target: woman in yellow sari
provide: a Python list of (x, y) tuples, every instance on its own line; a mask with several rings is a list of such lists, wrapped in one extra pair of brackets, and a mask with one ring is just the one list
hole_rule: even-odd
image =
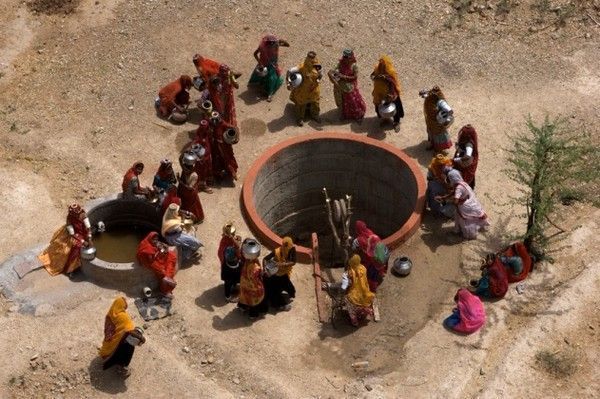
[(131, 375), (128, 366), (134, 353), (135, 345), (146, 343), (141, 328), (135, 326), (127, 312), (127, 303), (124, 297), (118, 297), (113, 302), (105, 318), (104, 333), (104, 340), (98, 354), (105, 360), (103, 367), (104, 370), (116, 365), (119, 367), (119, 373), (125, 378)]
[(287, 76), (288, 83), (291, 74), (297, 73), (301, 75), (302, 79), (298, 87), (294, 87), (290, 82), (287, 86), (288, 90), (291, 90), (290, 99), (295, 105), (294, 109), (297, 123), (299, 126), (303, 126), (305, 116), (308, 108), (309, 116), (318, 123), (322, 122), (319, 116), (320, 112), (320, 88), (319, 83), (322, 77), (322, 67), (314, 51), (310, 51), (302, 64), (289, 70)]
[[(386, 55), (382, 55), (374, 69), (371, 75), (371, 79), (373, 80), (374, 88), (372, 93), (373, 97), (373, 101), (377, 115), (381, 118), (379, 107), (381, 104), (394, 103), (396, 107), (396, 111), (393, 117), (393, 127), (396, 132), (400, 132), (400, 119), (405, 116), (400, 96), (401, 92), (400, 81), (394, 68), (390, 57)], [(381, 121), (382, 125), (385, 123), (385, 119)]]
[[(373, 311), (372, 304), (376, 295), (370, 291), (367, 276), (366, 268), (362, 265), (360, 256), (355, 254), (348, 261), (349, 266), (347, 271), (349, 287), (345, 299), (345, 303), (352, 325), (357, 327), (362, 322), (369, 317), (373, 317)], [(342, 283), (342, 288), (345, 288), (344, 283)]]
[(282, 240), (282, 245), (274, 250), (271, 254), (267, 255), (262, 261), (266, 264), (272, 261), (277, 267), (277, 271), (272, 275), (263, 279), (266, 287), (267, 296), (271, 305), (279, 310), (287, 311), (291, 310), (291, 303), (288, 303), (295, 298), (296, 290), (290, 279), (291, 272), (297, 258), (295, 246), (291, 237), (286, 236)]
[[(253, 259), (245, 259), (241, 272), (240, 281), (240, 290), (239, 294), (238, 307), (248, 312), (251, 319), (255, 319), (268, 311), (268, 302), (266, 298), (263, 280), (263, 270), (257, 258)], [(247, 238), (244, 243), (248, 240)]]

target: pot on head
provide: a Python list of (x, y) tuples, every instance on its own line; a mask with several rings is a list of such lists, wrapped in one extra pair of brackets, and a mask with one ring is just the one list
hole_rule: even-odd
[(210, 115), (211, 114), (213, 110), (213, 106), (211, 101), (210, 100), (206, 100), (202, 102), (201, 107), (201, 108), (205, 113)]
[(196, 163), (197, 159), (196, 155), (191, 152), (187, 152), (183, 154), (182, 163), (183, 165), (192, 166)]
[(392, 269), (394, 273), (398, 275), (403, 277), (409, 275), (411, 271), (412, 267), (412, 262), (408, 257), (404, 256), (395, 259), (393, 263)]
[(302, 75), (298, 72), (292, 72), (294, 73), (289, 73), (287, 80), (289, 85), (293, 88), (295, 88), (299, 87), (302, 83), (303, 79)]
[(81, 258), (87, 260), (91, 260), (95, 259), (96, 255), (96, 248), (92, 246), (88, 247), (82, 247), (80, 251)]
[(246, 238), (242, 244), (242, 251), (244, 258), (248, 260), (252, 260), (257, 259), (260, 255), (261, 249), (261, 245), (255, 239), (251, 238)]
[(396, 112), (396, 107), (395, 103), (391, 102), (382, 102), (378, 107), (379, 115), (383, 118), (393, 118)]
[(223, 139), (225, 143), (232, 145), (237, 144), (239, 141), (239, 132), (237, 129), (233, 128), (226, 128), (223, 134)]

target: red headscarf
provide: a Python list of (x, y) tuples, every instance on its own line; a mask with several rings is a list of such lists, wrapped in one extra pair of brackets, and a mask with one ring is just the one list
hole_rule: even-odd
[(343, 57), (339, 59), (339, 72), (344, 75), (352, 76), (354, 75), (354, 71), (352, 69), (352, 65), (356, 63), (356, 59), (354, 53), (352, 52), (350, 56), (351, 57)]
[(161, 180), (166, 180), (174, 177), (174, 172), (172, 168), (172, 163), (169, 159), (165, 159), (160, 162), (159, 168), (155, 174), (159, 176)]
[(473, 181), (477, 167), (478, 161), (478, 146), (477, 133), (473, 126), (468, 124), (461, 128), (458, 134), (457, 144), (462, 147), (470, 142), (473, 144), (473, 153), (472, 155), (473, 159), (471, 164), (467, 167), (459, 167), (462, 175), (465, 182), (470, 183)]
[(77, 235), (81, 235), (82, 237), (87, 235), (88, 230), (83, 221), (80, 215), (86, 211), (78, 204), (74, 203), (68, 207), (67, 224), (73, 226), (74, 231)]
[(460, 315), (460, 321), (454, 328), (456, 331), (468, 334), (472, 333), (480, 329), (485, 323), (486, 318), (484, 306), (479, 297), (473, 294), (466, 289), (462, 288), (458, 290), (455, 299)]
[(498, 257), (496, 257), (493, 263), (487, 269), (488, 276), (489, 280), (489, 288), (492, 295), (496, 298), (503, 298), (508, 290), (508, 277), (507, 272), (504, 266)]
[(177, 256), (175, 251), (167, 251), (163, 253), (160, 252), (158, 247), (154, 245), (153, 241), (158, 238), (158, 233), (153, 231), (148, 234), (140, 243), (137, 250), (137, 258), (141, 265), (151, 269), (161, 278), (166, 277), (173, 278), (176, 272)]
[(369, 257), (373, 257), (376, 244), (380, 242), (381, 238), (373, 232), (367, 227), (366, 223), (361, 220), (357, 220), (355, 226), (355, 232), (358, 243), (361, 250)]
[(136, 161), (131, 168), (129, 168), (124, 176), (122, 184), (122, 192), (126, 192), (129, 186), (130, 182), (134, 177), (138, 176), (136, 169), (138, 166), (142, 166), (143, 168), (144, 164), (140, 161)]
[[(279, 45), (279, 41), (277, 37), (271, 34), (263, 37), (258, 47), (259, 51), (259, 57), (261, 65), (266, 66), (273, 64), (276, 67), (277, 73), (280, 76), (281, 72), (277, 64), (278, 58)], [(267, 42), (273, 42), (273, 41), (277, 44), (274, 46), (269, 46)]]
[(181, 200), (177, 195), (177, 187), (176, 185), (172, 185), (167, 191), (167, 193), (162, 203), (161, 208), (161, 214), (164, 215), (164, 214), (171, 203), (174, 203), (180, 206), (181, 204)]

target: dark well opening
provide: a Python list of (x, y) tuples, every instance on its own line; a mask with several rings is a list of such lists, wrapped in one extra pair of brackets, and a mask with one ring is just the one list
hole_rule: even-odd
[(280, 237), (289, 235), (301, 245), (310, 247), (310, 234), (315, 231), (319, 236), (321, 260), (326, 266), (331, 258), (331, 231), (328, 223), (322, 187), (326, 187), (331, 200), (341, 198), (346, 194), (352, 195), (353, 212), (351, 230), (354, 235), (354, 221), (363, 219), (371, 229), (384, 239), (400, 230), (409, 219), (417, 207), (419, 194), (417, 178), (404, 160), (381, 145), (370, 145), (364, 140), (321, 138), (313, 140), (309, 139), (283, 147), (269, 158), (258, 171), (253, 186), (253, 197), (256, 213), (269, 228)]

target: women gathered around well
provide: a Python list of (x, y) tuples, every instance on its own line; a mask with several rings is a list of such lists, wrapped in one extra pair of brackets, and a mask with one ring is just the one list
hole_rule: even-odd
[(182, 162), (182, 170), (179, 181), (177, 194), (181, 200), (181, 209), (192, 214), (194, 223), (202, 223), (204, 219), (204, 213), (201, 202), (199, 197), (198, 188), (199, 183), (197, 175), (194, 168), (197, 161), (196, 156), (188, 153), (184, 155)]
[(255, 319), (268, 311), (268, 301), (265, 292), (265, 288), (263, 280), (263, 270), (258, 259), (260, 255), (260, 244), (255, 240), (247, 237), (242, 244), (242, 251), (244, 260), (241, 272), (240, 281), (240, 290), (239, 294), (238, 307), (247, 312), (251, 319)]
[(359, 253), (360, 257), (366, 268), (367, 274), (367, 278), (370, 291), (375, 293), (387, 273), (388, 267), (388, 257), (389, 251), (378, 235), (368, 228), (365, 222), (361, 220), (357, 220), (355, 226), (355, 232), (356, 238), (353, 245)]
[(131, 199), (148, 200), (152, 198), (155, 193), (153, 188), (145, 187), (141, 185), (139, 176), (143, 173), (144, 165), (141, 161), (137, 161), (128, 169), (123, 178), (122, 185), (122, 195), (123, 199)]
[(303, 63), (289, 70), (286, 77), (287, 81), (287, 87), (290, 91), (290, 99), (294, 104), (294, 112), (298, 126), (303, 126), (307, 112), (315, 122), (321, 123), (320, 114), (320, 82), (322, 78), (321, 65), (314, 51), (309, 51)]
[(180, 213), (180, 206), (172, 202), (167, 209), (163, 217), (162, 224), (161, 233), (166, 242), (170, 245), (178, 247), (182, 252), (182, 258), (185, 260), (189, 260), (196, 256), (198, 251), (202, 245), (200, 241), (195, 237), (185, 232), (186, 225), (184, 225), (184, 221)]
[(358, 68), (355, 56), (352, 50), (345, 48), (336, 68), (328, 72), (329, 77), (334, 86), (334, 96), (337, 107), (341, 109), (341, 120), (354, 120), (360, 123), (363, 119), (366, 111), (366, 104), (358, 88)]
[(400, 119), (404, 117), (404, 111), (401, 99), (401, 92), (400, 81), (394, 68), (390, 57), (386, 55), (382, 55), (371, 74), (371, 78), (373, 81), (373, 102), (378, 117), (382, 118), (381, 125), (383, 126), (389, 118), (389, 116), (382, 114), (381, 106), (386, 107), (393, 103), (393, 114), (391, 117), (393, 120), (393, 127), (396, 133), (400, 131)]
[(69, 206), (65, 224), (54, 233), (49, 245), (38, 257), (45, 269), (53, 276), (63, 273), (70, 276), (81, 266), (81, 248), (92, 247), (92, 236), (90, 222), (84, 209), (78, 204), (73, 204)]
[(456, 208), (455, 217), (455, 232), (460, 234), (467, 239), (475, 239), (479, 230), (484, 230), (490, 225), (487, 216), (475, 194), (469, 185), (465, 183), (459, 171), (452, 168), (447, 174), (448, 180), (453, 190), (452, 193), (435, 198), (440, 201), (450, 198), (452, 199)]
[(130, 374), (129, 366), (136, 347), (145, 343), (145, 339), (143, 334), (143, 330), (135, 325), (127, 312), (127, 303), (124, 297), (117, 297), (113, 302), (105, 318), (104, 329), (104, 339), (98, 353), (104, 360), (103, 369), (106, 370), (114, 366), (118, 366), (118, 372), (122, 377), (127, 378)]
[(485, 310), (483, 304), (479, 298), (467, 290), (468, 289), (460, 288), (454, 298), (457, 305), (453, 310), (451, 315), (444, 320), (443, 325), (451, 330), (465, 334), (470, 334), (475, 332), (478, 330), (485, 324), (486, 318)]
[(260, 85), (266, 96), (266, 100), (270, 102), (273, 96), (282, 84), (284, 79), (278, 64), (279, 54), (279, 47), (290, 47), (288, 42), (273, 35), (266, 35), (261, 41), (258, 47), (253, 54), (257, 62), (257, 66), (254, 70), (249, 81), (248, 85)]
[(169, 298), (173, 297), (172, 290), (178, 285), (174, 279), (177, 269), (177, 253), (160, 240), (158, 232), (150, 232), (138, 245), (136, 257), (141, 265), (150, 269), (155, 273), (159, 281), (159, 289), (162, 295)]
[(291, 305), (290, 301), (294, 299), (296, 294), (296, 290), (290, 278), (293, 266), (296, 264), (296, 249), (291, 238), (286, 236), (282, 240), (282, 245), (276, 249), (263, 259), (263, 263), (265, 264), (266, 276), (264, 280), (269, 301), (272, 306), (279, 310), (287, 311), (291, 310)]
[(373, 317), (373, 302), (375, 298), (375, 294), (370, 291), (367, 276), (367, 269), (362, 265), (360, 256), (355, 254), (348, 260), (347, 280), (342, 282), (342, 289), (347, 289), (345, 300), (346, 307), (352, 326), (358, 326), (363, 322)]

